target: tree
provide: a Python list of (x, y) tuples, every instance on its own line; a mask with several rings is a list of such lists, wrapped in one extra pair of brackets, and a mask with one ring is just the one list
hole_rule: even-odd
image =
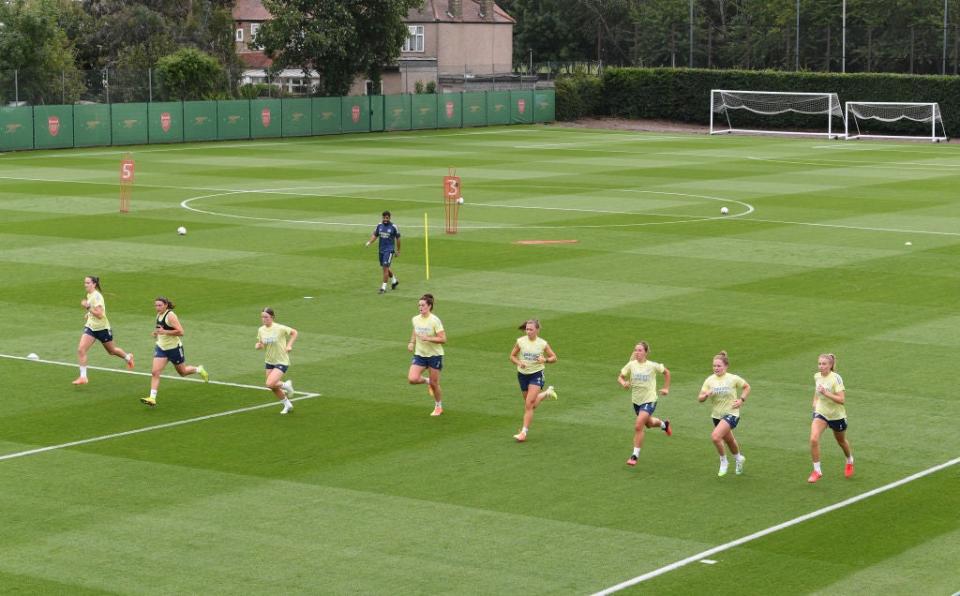
[(321, 76), (321, 83), (314, 91), (319, 95), (347, 95), (355, 77), (363, 73), (377, 83), (384, 67), (397, 59), (404, 41), (409, 35), (404, 19), (411, 8), (419, 7), (423, 0), (264, 0), (264, 4), (274, 17), (259, 29), (256, 42), (280, 67), (300, 67), (306, 74), (315, 69)]
[(53, 104), (70, 103), (78, 99), (84, 87), (81, 75), (75, 64), (74, 59), (76, 49), (64, 30), (60, 28), (59, 18), (61, 6), (59, 0), (17, 0), (0, 4), (0, 92), (6, 91), (9, 96), (0, 98), (5, 101), (14, 100), (14, 70), (16, 74), (18, 100), (36, 104), (49, 103)]
[(222, 66), (214, 57), (193, 48), (184, 48), (160, 59), (157, 64), (157, 73), (162, 91), (161, 96), (167, 99), (187, 100), (208, 99), (224, 92), (226, 80)]

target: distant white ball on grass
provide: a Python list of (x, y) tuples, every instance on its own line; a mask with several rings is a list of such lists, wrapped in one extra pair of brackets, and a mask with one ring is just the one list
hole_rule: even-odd
[(39, 360), (39, 356), (35, 353), (30, 353), (27, 355), (27, 359), (32, 360)]
[(181, 226), (177, 228), (177, 233), (182, 236), (187, 234), (187, 229), (183, 226)]
[(459, 204), (463, 204), (464, 203), (464, 199), (463, 197), (459, 197), (457, 200), (458, 205)]
[(724, 206), (725, 207), (721, 207), (720, 212), (722, 215), (726, 215), (730, 212), (729, 211), (728, 207)]
[(905, 244), (905, 246), (912, 246), (912, 242), (910, 241), (906, 241)]

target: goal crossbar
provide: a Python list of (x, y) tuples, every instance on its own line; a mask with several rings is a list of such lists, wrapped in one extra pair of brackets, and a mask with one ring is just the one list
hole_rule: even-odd
[[(815, 136), (840, 137), (840, 133), (835, 131), (834, 118), (844, 119), (844, 113), (836, 93), (826, 92), (789, 92), (713, 89), (711, 93), (710, 120), (710, 134), (731, 133), (811, 135)], [(811, 130), (788, 130), (735, 127), (730, 114), (740, 110), (763, 116), (773, 117), (784, 114), (791, 113), (813, 116), (823, 116), (826, 120), (822, 128)], [(723, 115), (728, 127), (717, 126), (715, 115)]]
[[(866, 102), (848, 101), (845, 105), (845, 139), (870, 138), (917, 140), (928, 140), (932, 142), (938, 142), (947, 140), (939, 104), (935, 102)], [(886, 123), (892, 123), (906, 120), (922, 124), (930, 123), (929, 134), (920, 135), (910, 134), (875, 134), (863, 132), (860, 128), (860, 121), (871, 120)]]

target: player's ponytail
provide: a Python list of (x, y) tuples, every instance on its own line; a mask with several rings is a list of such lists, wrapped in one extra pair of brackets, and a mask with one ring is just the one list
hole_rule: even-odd
[(165, 297), (159, 295), (155, 300), (155, 301), (164, 303), (168, 311), (169, 310), (174, 310), (175, 306), (174, 303)]

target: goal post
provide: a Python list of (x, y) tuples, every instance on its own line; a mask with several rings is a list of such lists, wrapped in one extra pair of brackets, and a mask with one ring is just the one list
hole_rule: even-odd
[[(711, 94), (710, 117), (710, 134), (733, 133), (807, 135), (839, 138), (845, 129), (843, 108), (836, 93), (826, 92), (788, 92), (712, 89)], [(839, 126), (835, 126), (835, 119), (839, 119)], [(750, 113), (742, 117), (738, 115), (742, 113)]]
[(927, 140), (934, 142), (946, 141), (947, 137), (944, 127), (940, 107), (937, 102), (863, 102), (849, 101), (845, 103), (846, 139), (873, 138), (917, 140)]

